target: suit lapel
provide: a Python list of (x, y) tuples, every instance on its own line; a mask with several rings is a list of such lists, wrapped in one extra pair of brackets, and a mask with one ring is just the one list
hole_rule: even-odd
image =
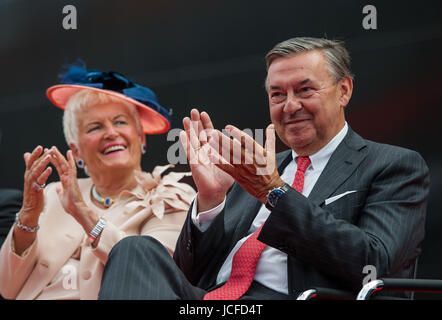
[(290, 149), (276, 155), (277, 164), (278, 168), (278, 172), (280, 176), (282, 175), (284, 170), (291, 161), (293, 160), (292, 155), (292, 150)]
[[(366, 155), (363, 150), (367, 143), (349, 127), (348, 132), (346, 136), (333, 153), (326, 166), (317, 181), (309, 196), (309, 200), (316, 205), (320, 205), (350, 176), (359, 165)], [(262, 204), (255, 198), (241, 188), (241, 206), (236, 206), (228, 209), (240, 208), (241, 212), (236, 212), (232, 217), (233, 220), (225, 223), (238, 223), (235, 233), (237, 239), (241, 239), (248, 231)], [(293, 160), (290, 149), (276, 155), (279, 175), (281, 175), (288, 164)], [(239, 221), (233, 218), (238, 215), (242, 216)], [(227, 206), (231, 203), (236, 201), (227, 201)]]
[(348, 132), (346, 136), (333, 153), (326, 166), (317, 181), (309, 196), (309, 200), (317, 205), (321, 205), (325, 199), (332, 195), (336, 190), (354, 171), (365, 157), (366, 153), (362, 152), (367, 143), (349, 127)]
[[(245, 190), (241, 189), (241, 206), (234, 206), (227, 210), (233, 210), (238, 207), (241, 212), (237, 212), (231, 216), (231, 221), (226, 221), (227, 224), (231, 223), (233, 224), (237, 223), (235, 234), (235, 238), (238, 240), (232, 242), (234, 245), (240, 239), (246, 235), (252, 223), (260, 209), (262, 205), (262, 203), (254, 197), (247, 193)], [(276, 159), (279, 173), (281, 175), (285, 168), (292, 160), (291, 150), (287, 150), (276, 155)], [(231, 203), (236, 203), (236, 201), (226, 201), (226, 207)], [(234, 219), (237, 215), (241, 216), (240, 220)]]

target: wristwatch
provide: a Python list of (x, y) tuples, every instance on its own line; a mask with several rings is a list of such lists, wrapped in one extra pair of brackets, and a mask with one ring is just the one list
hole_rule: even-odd
[(271, 210), (276, 206), (277, 202), (283, 194), (285, 194), (290, 188), (290, 186), (286, 183), (284, 183), (281, 187), (277, 188), (275, 188), (269, 191), (267, 196), (267, 200), (265, 205), (267, 209)]

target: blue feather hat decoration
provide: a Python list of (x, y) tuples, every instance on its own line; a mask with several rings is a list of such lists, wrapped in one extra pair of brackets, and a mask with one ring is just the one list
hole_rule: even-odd
[(85, 89), (102, 92), (119, 98), (134, 104), (137, 108), (144, 133), (149, 134), (159, 134), (167, 132), (170, 129), (171, 123), (170, 117), (172, 113), (161, 106), (158, 99), (153, 91), (134, 82), (118, 72), (112, 71), (105, 72), (93, 69), (87, 70), (84, 64), (80, 66), (76, 65), (70, 66), (64, 74), (60, 75), (61, 80), (61, 84), (55, 85), (47, 89), (47, 96), (54, 105), (64, 110), (69, 99), (76, 93)]

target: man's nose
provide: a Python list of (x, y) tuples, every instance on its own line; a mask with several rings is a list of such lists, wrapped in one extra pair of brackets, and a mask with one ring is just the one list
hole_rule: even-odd
[(302, 108), (303, 107), (301, 102), (299, 98), (294, 94), (292, 93), (293, 94), (288, 94), (286, 102), (284, 106), (284, 110), (283, 111), (287, 113), (292, 114), (296, 112)]

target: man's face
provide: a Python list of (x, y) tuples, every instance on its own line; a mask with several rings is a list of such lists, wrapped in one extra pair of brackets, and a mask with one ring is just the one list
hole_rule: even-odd
[(352, 91), (352, 79), (344, 78), (335, 84), (333, 78), (329, 72), (322, 51), (310, 51), (286, 57), (277, 58), (269, 67), (266, 83), (266, 87), (268, 94), (271, 120), (280, 139), (288, 146), (300, 155), (310, 155), (318, 151), (330, 141), (343, 127), (345, 122), (344, 109), (350, 99)]

